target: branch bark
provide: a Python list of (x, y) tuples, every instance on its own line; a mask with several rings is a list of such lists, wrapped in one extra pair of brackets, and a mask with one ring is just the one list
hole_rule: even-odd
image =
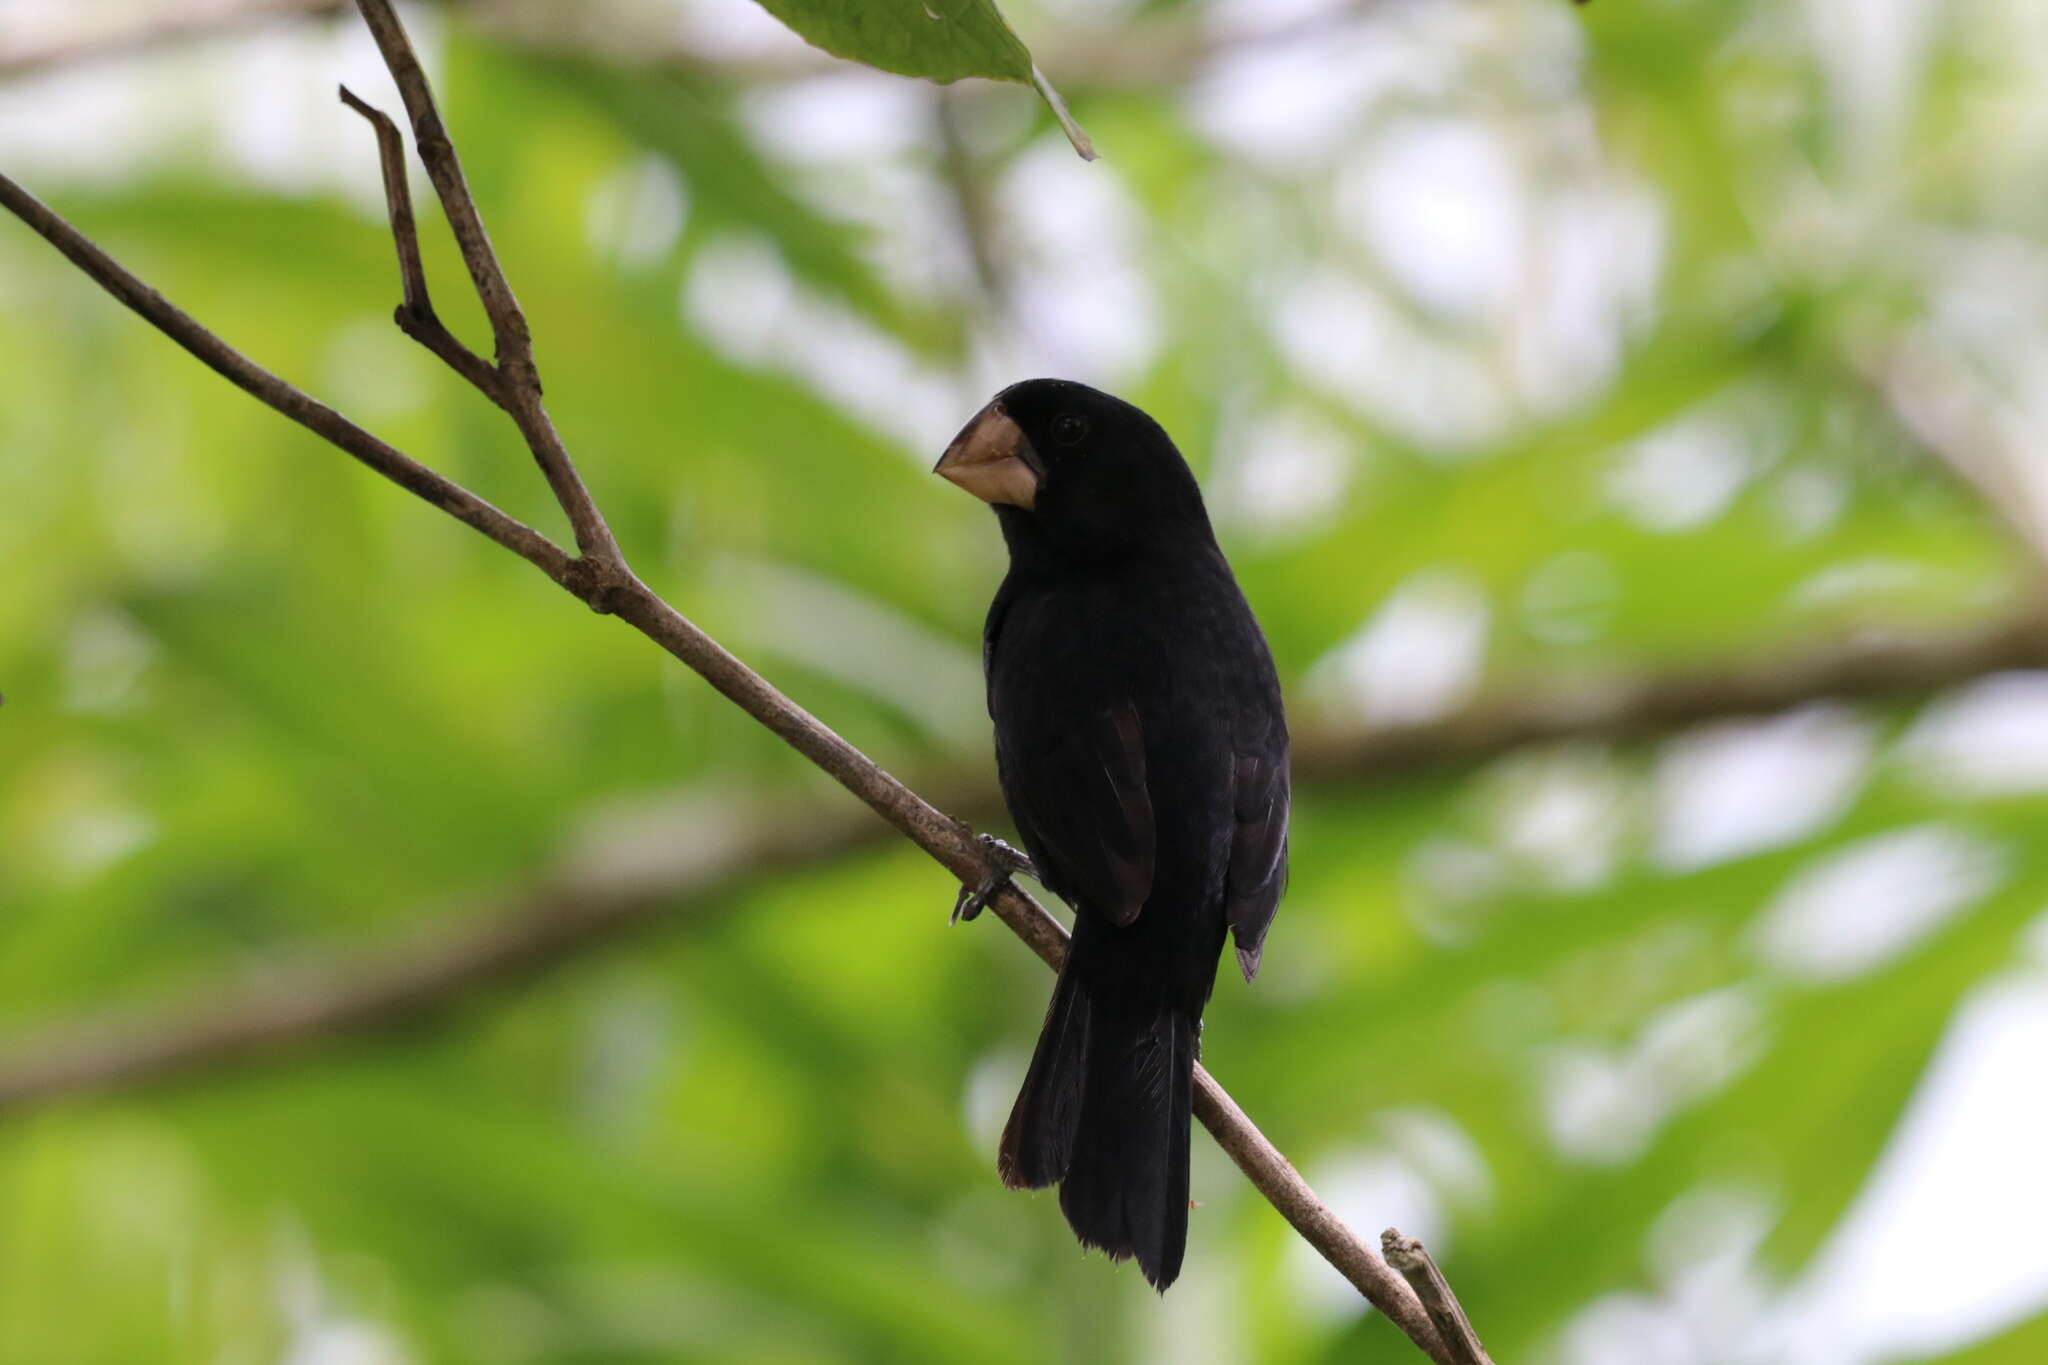
[(1459, 1365), (1493, 1365), (1449, 1283), (1422, 1243), (1390, 1227), (1382, 1233), (1382, 1250), (1385, 1260), (1401, 1274), (1415, 1291)]
[(497, 404), (511, 410), (499, 370), (458, 340), (433, 310), (417, 234), (402, 138), (394, 121), (343, 86), (339, 90), (341, 101), (369, 121), (376, 133), (391, 230), (400, 270), (403, 299), (393, 315), (397, 325)]
[[(529, 325), (495, 252), (418, 58), (389, 0), (358, 0), (358, 7), (395, 82), (412, 123), (417, 152), (435, 189), (494, 334), (496, 354), (495, 383), (483, 383), (459, 364), (454, 366), (510, 414), (568, 519), (593, 592), (584, 597), (595, 609), (604, 610), (605, 592), (628, 577), (617, 542), (583, 482), (542, 401), (542, 388), (533, 352)], [(401, 169), (394, 181), (388, 143), (378, 128), (394, 227), (399, 228), (401, 207), (409, 226), (410, 210)], [(343, 90), (342, 95), (378, 124), (383, 119)], [(416, 241), (409, 267), (418, 270)], [(406, 247), (400, 242), (401, 263), (405, 269)], [(420, 299), (425, 299), (424, 277), (419, 280)]]
[[(938, 811), (717, 644), (631, 573), (543, 407), (527, 325), (496, 258), (419, 64), (388, 0), (357, 0), (405, 102), (421, 156), (446, 211), (497, 340), (497, 365), (511, 414), (575, 530), (581, 557), (571, 561), (557, 545), (478, 500), (236, 352), (141, 282), (13, 182), (0, 176), (0, 203), (14, 211), (108, 291), (239, 386), (529, 560), (593, 609), (614, 614), (700, 674), (712, 686), (831, 775), (966, 884), (978, 884), (986, 869), (970, 827)], [(1411, 1289), (1317, 1198), (1292, 1167), (1204, 1071), (1199, 1073), (1196, 1112), (1268, 1200), (1378, 1308), (1439, 1365), (1457, 1365)], [(994, 910), (1047, 964), (1057, 967), (1065, 955), (1065, 931), (1034, 899), (1013, 887), (994, 900)], [(276, 1032), (308, 1029), (321, 1021), (285, 1011)], [(231, 1053), (245, 1042), (216, 1032), (209, 1047)], [(417, 979), (399, 992), (400, 1000), (419, 998)], [(358, 1009), (386, 1009), (370, 1001)]]

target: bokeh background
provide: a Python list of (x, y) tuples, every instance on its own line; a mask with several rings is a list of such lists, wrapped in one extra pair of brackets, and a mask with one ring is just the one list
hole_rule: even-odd
[[(534, 324), (553, 411), (641, 572), (684, 610), (875, 757), (995, 828), (977, 632), (1002, 556), (986, 511), (925, 473), (956, 426), (1004, 381), (1051, 372), (1114, 388), (1160, 417), (1188, 451), (1281, 666), (1304, 751), (1292, 884), (1256, 989), (1222, 980), (1205, 1042), (1212, 1069), (1355, 1226), (1424, 1236), (1503, 1365), (2030, 1365), (2048, 1358), (2048, 673), (2048, 500), (2048, 10), (2035, 0), (1016, 1), (1009, 15), (1105, 154), (1085, 165), (1028, 89), (905, 81), (811, 51), (745, 0), (475, 0), (409, 11), (492, 231)], [(0, 1111), (0, 1359), (20, 1363), (1394, 1361), (1418, 1357), (1299, 1243), (1199, 1133), (1189, 1270), (1167, 1298), (1075, 1249), (1051, 1199), (1004, 1194), (990, 1157), (1050, 980), (993, 921), (947, 930), (947, 878), (656, 649), (208, 375), (6, 219), (0, 254), (0, 1076), (22, 1074), (83, 1020), (123, 1047), (225, 1007), (368, 977), (553, 889), (632, 888), (648, 905), (525, 973), (375, 1031)], [(354, 16), (301, 4), (0, 0), (0, 163), (226, 338), (522, 517), (558, 524), (510, 426), (390, 325), (397, 288), (367, 129), (333, 100), (336, 80), (398, 107)], [(422, 223), (444, 315), (484, 335), (435, 211)]]

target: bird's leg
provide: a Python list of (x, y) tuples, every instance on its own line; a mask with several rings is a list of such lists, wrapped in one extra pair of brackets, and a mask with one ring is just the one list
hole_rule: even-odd
[(963, 885), (956, 899), (950, 922), (970, 921), (977, 917), (998, 892), (1019, 872), (1038, 880), (1040, 875), (1029, 857), (1000, 839), (988, 834), (980, 834), (978, 838), (988, 865), (988, 870), (979, 884), (973, 888)]

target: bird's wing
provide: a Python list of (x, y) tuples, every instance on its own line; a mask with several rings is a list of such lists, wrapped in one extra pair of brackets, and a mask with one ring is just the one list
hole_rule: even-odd
[(989, 715), (993, 718), (996, 712), (995, 688), (996, 684), (995, 658), (997, 643), (1014, 598), (1013, 577), (1006, 576), (992, 601), (984, 623), (982, 658), (986, 691), (985, 698)]
[(1056, 739), (1027, 754), (1003, 754), (1012, 813), (1035, 852), (1043, 853), (1050, 885), (1081, 906), (1123, 926), (1137, 918), (1151, 892), (1155, 865), (1155, 833), (1152, 803), (1147, 786), (1143, 728), (1136, 704), (1126, 702), (1095, 712), (1064, 728)]
[(1239, 745), (1234, 755), (1232, 792), (1234, 828), (1226, 881), (1226, 917), (1234, 938), (1240, 966), (1247, 981), (1256, 976), (1263, 942), (1286, 884), (1290, 788), (1288, 755), (1284, 737), (1277, 744)]

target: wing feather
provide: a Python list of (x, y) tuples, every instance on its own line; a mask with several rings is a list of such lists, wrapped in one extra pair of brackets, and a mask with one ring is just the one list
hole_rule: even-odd
[(1014, 817), (1028, 840), (1043, 850), (1049, 884), (1080, 905), (1123, 926), (1138, 918), (1153, 885), (1156, 852), (1153, 810), (1147, 783), (1143, 727), (1135, 704), (1126, 702), (1090, 716), (1032, 755), (1003, 755)]
[(1260, 744), (1248, 751), (1241, 747), (1234, 755), (1232, 791), (1234, 829), (1226, 881), (1226, 914), (1243, 974), (1248, 982), (1257, 974), (1264, 939), (1286, 885), (1287, 837), (1291, 799), (1288, 756), (1284, 735), (1277, 744)]

